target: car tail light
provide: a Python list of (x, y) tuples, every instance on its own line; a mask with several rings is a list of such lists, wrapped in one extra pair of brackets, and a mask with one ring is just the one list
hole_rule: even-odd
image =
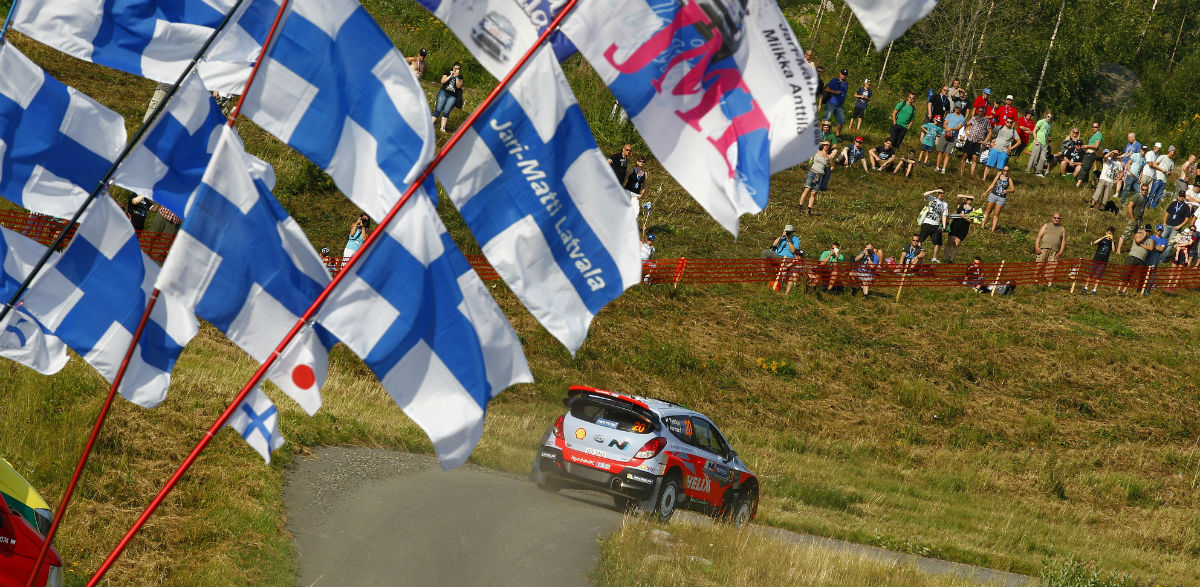
[(563, 427), (565, 415), (558, 417), (554, 424), (553, 434), (556, 438), (560, 439), (564, 439), (564, 434)]
[(648, 459), (657, 456), (661, 450), (666, 446), (666, 439), (663, 437), (655, 437), (646, 443), (634, 456), (634, 458), (641, 459)]

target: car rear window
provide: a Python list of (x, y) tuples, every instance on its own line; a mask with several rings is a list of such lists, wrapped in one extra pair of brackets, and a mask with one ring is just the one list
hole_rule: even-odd
[(651, 433), (654, 424), (648, 419), (631, 411), (586, 400), (574, 402), (571, 406), (570, 412), (573, 417), (590, 423), (615, 429), (625, 432), (640, 433)]

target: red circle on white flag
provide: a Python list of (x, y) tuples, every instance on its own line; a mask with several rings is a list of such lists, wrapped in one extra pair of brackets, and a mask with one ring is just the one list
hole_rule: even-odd
[(315, 384), (315, 374), (312, 368), (307, 365), (299, 365), (293, 369), (291, 376), (293, 384), (302, 389), (307, 389), (311, 387)]

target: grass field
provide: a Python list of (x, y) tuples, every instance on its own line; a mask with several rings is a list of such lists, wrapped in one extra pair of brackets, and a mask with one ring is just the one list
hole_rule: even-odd
[[(581, 383), (677, 401), (711, 415), (763, 482), (760, 523), (1033, 575), (1078, 564), (1143, 583), (1200, 583), (1200, 496), (1199, 393), (1191, 375), (1200, 328), (1196, 292), (1158, 293), (1145, 298), (1071, 295), (1063, 288), (1020, 288), (1014, 296), (990, 298), (952, 290), (906, 291), (898, 303), (886, 289), (870, 297), (781, 295), (760, 286), (636, 287), (600, 313), (585, 344), (573, 358), (535, 322), (501, 283), (493, 291), (520, 335), (537, 382), (512, 388), (493, 402), (474, 463), (524, 473), (542, 430), (552, 420), (567, 385)], [(291, 584), (296, 576), (281, 497), (282, 469), (305, 445), (350, 443), (429, 451), (428, 440), (393, 404), (360, 361), (340, 346), (334, 353), (322, 411), (311, 419), (278, 393), (288, 443), (269, 467), (230, 433), (224, 431), (109, 576), (111, 584)], [(149, 412), (119, 401), (57, 544), (69, 563), (68, 584), (80, 585), (254, 368), (249, 358), (207, 327), (181, 359), (167, 403)], [(652, 162), (648, 196), (655, 204), (650, 222), (662, 257), (755, 257), (788, 222), (796, 225), (805, 250), (822, 251), (832, 239), (855, 253), (867, 239), (893, 256), (914, 228), (922, 192), (942, 184), (949, 193), (983, 193), (983, 182), (919, 168), (911, 179), (839, 169), (810, 219), (795, 210), (805, 172), (791, 169), (774, 177), (772, 204), (758, 217), (746, 218), (738, 240), (725, 233)], [(8, 362), (0, 364), (6, 410), (0, 411), (0, 451), (55, 504), (106, 388), (99, 376), (76, 357), (59, 376), (44, 378)], [(1112, 216), (1083, 210), (1083, 193), (1059, 178), (1042, 180), (1019, 173), (998, 233), (974, 232), (959, 255), (993, 261), (1031, 261), (1034, 235), (1054, 210), (1062, 212), (1068, 233), (1067, 258), (1086, 257)], [(276, 165), (279, 198), (317, 245), (339, 250), (356, 211), (315, 167), (246, 122), (238, 124), (250, 151)], [(13, 34), (14, 43), (52, 73), (117, 110), (133, 125), (143, 111), (154, 84), (76, 62)], [(565, 65), (606, 154), (630, 138), (632, 131), (606, 119), (612, 102), (591, 72), (576, 59)], [(436, 58), (462, 50), (433, 22), (407, 36), (396, 33), (415, 18), (410, 6), (379, 1), (367, 3), (408, 54), (427, 44)], [(656, 576), (651, 584), (772, 583), (769, 577), (679, 573)], [(465, 252), (479, 250), (444, 197), (442, 215)], [(598, 576), (615, 585), (633, 581), (603, 561)], [(483, 82), (467, 89), (468, 107), (479, 103)], [(637, 528), (617, 536), (607, 549), (637, 538)], [(868, 147), (881, 141), (883, 126), (872, 126)], [(763, 369), (758, 359), (788, 363), (785, 368)], [(685, 530), (680, 537), (690, 549), (699, 545)], [(899, 573), (892, 584), (921, 583)]]

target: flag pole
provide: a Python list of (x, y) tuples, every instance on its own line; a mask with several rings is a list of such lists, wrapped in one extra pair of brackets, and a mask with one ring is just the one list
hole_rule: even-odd
[(305, 325), (319, 310), (330, 294), (371, 246), (404, 205), (422, 185), (470, 127), (494, 101), (537, 50), (541, 48), (579, 0), (569, 0), (531, 47), (447, 141), (437, 155), (428, 164), (418, 179), (409, 185), (405, 192), (358, 249), (346, 262), (343, 268), (322, 291), (238, 393), (204, 435), (89, 580), (85, 587), (95, 587), (170, 492), (231, 416), (252, 389), (259, 384), (277, 358)]
[(0, 44), (2, 44), (5, 37), (13, 16), (15, 14), (15, 10), (18, 0), (13, 0), (11, 4), (2, 28), (0, 28)]
[[(164, 110), (188, 75), (193, 71), (199, 61), (245, 0), (238, 0), (225, 16), (185, 68), (176, 82), (139, 128), (133, 138), (129, 140), (102, 178), (66, 224), (68, 228), (77, 223), (88, 207), (107, 187), (108, 182), (116, 172), (119, 167), (145, 135)], [(3, 320), (24, 294), (32, 282), (45, 266), (53, 254), (66, 240), (69, 230), (63, 229), (47, 248), (41, 257), (7, 302), (0, 306), (0, 323)]]

